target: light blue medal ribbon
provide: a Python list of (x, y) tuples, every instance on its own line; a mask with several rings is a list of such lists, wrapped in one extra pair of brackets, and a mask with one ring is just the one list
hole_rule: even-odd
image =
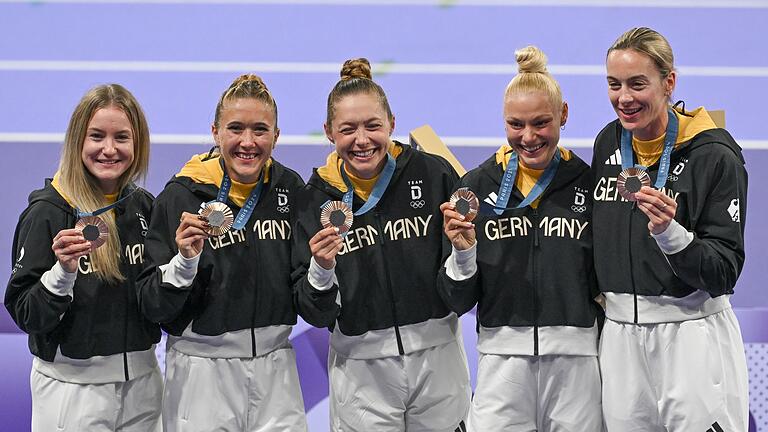
[[(665, 135), (663, 151), (659, 163), (659, 169), (654, 187), (659, 190), (665, 185), (669, 170), (671, 159), (671, 154), (674, 149), (677, 137), (679, 126), (679, 121), (672, 108), (668, 109), (668, 123)], [(625, 170), (633, 167), (634, 155), (632, 144), (632, 133), (626, 129), (622, 129), (621, 142), (621, 151), (622, 169)], [(648, 168), (637, 163), (634, 167), (644, 170)]]
[[(368, 199), (358, 211), (354, 212), (354, 216), (358, 216), (363, 214), (375, 207), (385, 192), (393, 176), (396, 166), (395, 158), (387, 151), (387, 159), (384, 167)], [(353, 209), (354, 186), (345, 171), (344, 163), (342, 163), (341, 170), (341, 175), (347, 189), (342, 198), (343, 203), (351, 210)]]
[[(490, 206), (495, 214), (500, 215), (507, 210), (523, 208), (534, 202), (544, 191), (549, 185), (554, 177), (561, 158), (560, 151), (557, 147), (552, 159), (545, 170), (539, 178), (534, 186), (525, 198), (516, 207), (507, 207), (513, 189), (518, 167), (518, 157), (516, 152), (512, 152), (506, 169), (502, 178), (495, 206)], [(480, 206), (485, 208), (485, 205)]]
[[(238, 213), (233, 223), (232, 227), (237, 230), (244, 228), (260, 198), (263, 189), (264, 181), (264, 173), (267, 168), (266, 165), (262, 169), (259, 177), (259, 181)], [(216, 201), (226, 204), (232, 182), (227, 172), (222, 159), (221, 164), (223, 172), (223, 178), (218, 192)]]
[(78, 219), (85, 217), (97, 216), (106, 212), (114, 208), (123, 201), (132, 195), (139, 188), (135, 188), (130, 192), (123, 197), (111, 204), (105, 207), (96, 210), (91, 212), (86, 212), (76, 208), (75, 209), (76, 214)]

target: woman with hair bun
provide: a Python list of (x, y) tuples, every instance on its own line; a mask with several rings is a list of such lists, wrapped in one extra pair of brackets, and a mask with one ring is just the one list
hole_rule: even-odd
[(593, 300), (597, 295), (592, 256), (591, 197), (591, 178), (588, 165), (570, 151), (558, 146), (561, 128), (567, 123), (568, 111), (558, 84), (546, 69), (546, 56), (537, 47), (529, 46), (515, 52), (520, 71), (506, 87), (503, 112), (508, 143), (477, 168), (467, 173), (460, 182), (458, 192), (469, 190), (476, 196), (473, 207), (480, 208), (476, 218), (455, 200), (441, 204), (445, 233), (454, 247), (439, 277), (439, 290), (449, 307), (460, 315), (477, 305), (479, 358), (476, 389), (472, 402), (468, 425), (470, 431), (602, 431), (599, 369), (597, 355), (599, 305)]
[(162, 381), (154, 350), (160, 339), (160, 328), (141, 315), (136, 296), (136, 280), (144, 266), (141, 254), (153, 197), (133, 182), (146, 176), (149, 160), (149, 130), (143, 111), (132, 94), (118, 83), (94, 87), (84, 95), (71, 116), (64, 141), (58, 170), (52, 179), (47, 179), (43, 188), (30, 193), (29, 205), (20, 217), (14, 236), (14, 267), (5, 295), (5, 305), (17, 325), (29, 335), (29, 348), (34, 356), (30, 380), (32, 397), (32, 431), (153, 431), (159, 428)]
[(299, 175), (271, 158), (279, 134), (276, 103), (263, 81), (255, 75), (243, 75), (235, 80), (219, 98), (211, 131), (218, 151), (194, 156), (166, 186), (155, 202), (146, 245), (147, 270), (142, 274), (139, 295), (141, 310), (168, 332), (163, 420), (165, 431), (306, 431), (307, 427), (294, 352), (288, 339), (296, 319), (290, 278), (291, 222), (295, 191), (304, 184)]
[(417, 431), (446, 432), (463, 431), (470, 398), (468, 371), (461, 341), (457, 316), (446, 307), (436, 291), (436, 276), (446, 254), (441, 231), (439, 204), (447, 200), (458, 176), (447, 161), (390, 139), (396, 123), (383, 89), (372, 80), (370, 65), (365, 58), (345, 61), (340, 79), (328, 96), (325, 136), (336, 146), (323, 167), (317, 168), (297, 199), (299, 206), (294, 238), (294, 276), (299, 314), (310, 324), (331, 329), (329, 363), (331, 427), (332, 431)]
[(744, 263), (744, 221), (747, 193), (747, 175), (740, 147), (726, 130), (717, 127), (703, 106), (687, 112), (683, 103), (670, 104), (676, 81), (672, 48), (663, 36), (650, 28), (633, 28), (621, 35), (608, 50), (606, 62), (609, 99), (618, 117), (604, 128), (596, 138), (592, 166), (595, 178), (594, 209), (596, 275), (606, 298), (606, 320), (600, 350), (605, 422), (609, 431), (746, 431), (748, 427), (748, 390), (746, 360), (739, 325), (729, 300)]

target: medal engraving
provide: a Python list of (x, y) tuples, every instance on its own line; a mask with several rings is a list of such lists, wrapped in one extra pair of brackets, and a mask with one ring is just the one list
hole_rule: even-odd
[(353, 223), (353, 213), (346, 204), (341, 201), (330, 201), (321, 208), (320, 222), (324, 229), (332, 226), (338, 228), (341, 235), (349, 231)]
[(640, 168), (634, 167), (623, 170), (618, 176), (617, 181), (617, 190), (620, 195), (628, 201), (637, 201), (634, 194), (640, 191), (643, 186), (650, 186), (651, 182), (650, 177), (646, 171)]
[(464, 216), (466, 222), (470, 222), (475, 219), (479, 208), (479, 202), (476, 196), (472, 191), (465, 187), (466, 188), (460, 188), (454, 192), (450, 198), (450, 202), (454, 204), (456, 212)]
[(106, 243), (109, 235), (109, 229), (102, 219), (96, 216), (86, 216), (79, 219), (76, 223), (75, 228), (80, 230), (86, 240), (92, 243), (92, 251)]
[(208, 234), (214, 236), (219, 236), (229, 231), (233, 225), (234, 217), (230, 208), (225, 204), (214, 200), (213, 202), (207, 203), (199, 215), (206, 217), (209, 227), (205, 229)]

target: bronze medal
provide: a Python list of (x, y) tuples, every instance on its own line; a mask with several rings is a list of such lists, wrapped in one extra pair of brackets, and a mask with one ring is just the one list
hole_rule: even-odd
[(349, 207), (341, 201), (330, 201), (322, 206), (321, 210), (320, 221), (324, 229), (332, 226), (338, 228), (339, 234), (343, 234), (349, 231), (352, 226), (354, 217), (353, 213)]
[(618, 176), (617, 181), (617, 189), (619, 194), (628, 201), (636, 201), (634, 194), (640, 191), (643, 186), (651, 186), (651, 179), (647, 172), (643, 169), (635, 167), (624, 169)]
[(200, 215), (206, 218), (210, 226), (204, 230), (211, 236), (219, 236), (229, 231), (233, 225), (234, 219), (232, 210), (225, 204), (218, 201), (214, 201), (207, 203), (200, 213)]
[(466, 222), (470, 222), (475, 219), (479, 208), (479, 201), (476, 195), (468, 188), (464, 187), (465, 188), (460, 188), (455, 191), (450, 198), (450, 202), (454, 204), (456, 212), (464, 216)]
[(109, 235), (109, 229), (103, 220), (96, 216), (86, 216), (81, 218), (76, 222), (75, 229), (80, 230), (86, 240), (92, 243), (92, 251), (106, 243)]

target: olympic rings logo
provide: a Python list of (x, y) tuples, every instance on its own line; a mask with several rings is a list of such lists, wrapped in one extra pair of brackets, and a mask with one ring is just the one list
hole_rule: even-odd
[(586, 211), (586, 206), (580, 206), (572, 205), (571, 208), (571, 210), (578, 213), (582, 213)]
[(288, 213), (290, 209), (290, 207), (288, 206), (284, 206), (280, 207), (277, 207), (277, 211), (281, 213)]
[(678, 180), (678, 177), (679, 176), (670, 174), (668, 177), (668, 180), (674, 182)]
[(410, 206), (415, 209), (419, 209), (424, 207), (425, 205), (425, 200), (418, 200), (416, 201), (412, 201), (410, 202)]

